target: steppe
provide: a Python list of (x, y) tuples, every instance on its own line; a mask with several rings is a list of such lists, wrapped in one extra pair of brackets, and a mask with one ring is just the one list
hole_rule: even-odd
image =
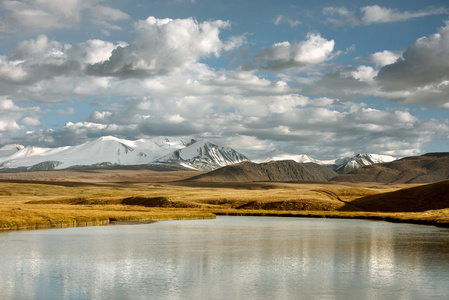
[(449, 202), (448, 195), (449, 181), (423, 185), (339, 182), (202, 182), (184, 180), (203, 173), (196, 171), (169, 171), (99, 169), (61, 170), (19, 173), (0, 173), (0, 230), (32, 229), (54, 227), (102, 225), (123, 221), (145, 221), (179, 219), (213, 218), (217, 215), (251, 215), (334, 218), (361, 218), (433, 225), (449, 227)]

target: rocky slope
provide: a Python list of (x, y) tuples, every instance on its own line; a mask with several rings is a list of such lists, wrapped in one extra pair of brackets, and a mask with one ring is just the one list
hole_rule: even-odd
[(280, 182), (291, 181), (312, 181), (327, 182), (338, 174), (326, 167), (313, 163), (299, 163), (290, 160), (288, 161), (276, 161), (258, 164), (250, 162), (244, 162), (239, 164), (227, 166), (211, 172), (191, 178), (189, 181), (214, 182), (247, 182), (270, 181), (276, 181)]
[(233, 149), (228, 147), (222, 147), (208, 142), (202, 141), (198, 142), (193, 139), (185, 148), (177, 150), (170, 154), (160, 158), (155, 162), (162, 163), (178, 164), (182, 166), (196, 170), (206, 171), (215, 170), (215, 169), (229, 165), (236, 164), (245, 161), (249, 161), (246, 157)]

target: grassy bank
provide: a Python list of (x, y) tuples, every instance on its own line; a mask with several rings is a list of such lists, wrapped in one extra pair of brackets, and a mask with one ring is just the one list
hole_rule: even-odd
[(0, 230), (35, 229), (43, 228), (104, 225), (117, 221), (147, 221), (214, 218), (216, 214), (223, 215), (248, 215), (298, 217), (353, 218), (415, 223), (449, 227), (449, 209), (445, 209), (422, 212), (400, 213), (365, 212), (351, 204), (357, 199), (372, 195), (378, 195), (397, 190), (402, 186), (383, 186), (334, 184), (262, 183), (226, 185), (194, 185), (139, 183), (120, 183), (94, 184), (70, 182), (5, 182), (0, 182)]
[(3, 211), (3, 216), (0, 217), (0, 230), (16, 230), (54, 228), (108, 225), (114, 222), (133, 221), (153, 221), (174, 220), (197, 219), (206, 219), (215, 218), (214, 214), (208, 212), (200, 211), (170, 210), (160, 210), (156, 209), (148, 210), (131, 210), (127, 207), (114, 206), (114, 207), (103, 206), (98, 208), (90, 206), (71, 207), (58, 206), (54, 207), (52, 206), (41, 209), (32, 206), (26, 210), (18, 208), (7, 211)]

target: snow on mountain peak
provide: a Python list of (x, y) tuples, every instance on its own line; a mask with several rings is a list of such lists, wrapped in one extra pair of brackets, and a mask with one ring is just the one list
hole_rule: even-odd
[(227, 165), (239, 163), (248, 160), (245, 156), (230, 148), (218, 146), (209, 142), (192, 140), (185, 148), (177, 150), (170, 154), (159, 159), (158, 162), (173, 163), (181, 164), (186, 167), (198, 170), (213, 170)]
[(386, 155), (372, 154), (364, 153), (360, 153), (352, 157), (346, 157), (341, 159), (337, 159), (330, 167), (339, 173), (348, 173), (365, 166), (368, 166), (373, 164), (389, 162), (396, 160), (396, 158), (391, 156)]
[(298, 163), (306, 163), (311, 162), (315, 163), (319, 163), (321, 162), (308, 155), (304, 154), (289, 154), (279, 150), (274, 150), (269, 152), (264, 156), (256, 159), (255, 158), (254, 162), (259, 163), (274, 161), (288, 160), (292, 160)]
[[(29, 170), (60, 169), (76, 166), (133, 165), (140, 165), (158, 163), (164, 163), (172, 165), (179, 165), (193, 169), (206, 171), (213, 170), (228, 165), (248, 161), (248, 158), (231, 148), (218, 146), (206, 141), (197, 141), (192, 139), (188, 142), (177, 139), (171, 139), (160, 137), (156, 137), (148, 139), (128, 140), (122, 139), (112, 136), (103, 136), (79, 145), (54, 148), (47, 148), (17, 145), (7, 145), (0, 148), (0, 169), (24, 167)], [(320, 161), (304, 154), (291, 155), (280, 150), (268, 152), (263, 158), (253, 160), (259, 163), (280, 160), (293, 160), (299, 163), (311, 162), (327, 166), (340, 173), (347, 173), (353, 170), (376, 163), (390, 162), (397, 159), (391, 156), (363, 153), (358, 154), (352, 157), (347, 157), (333, 161)]]
[(190, 168), (202, 170), (211, 170), (226, 165), (240, 162), (248, 159), (241, 154), (230, 148), (217, 146), (208, 142), (191, 140), (190, 142), (176, 141), (158, 137), (149, 139), (141, 139), (132, 141), (110, 136), (104, 136), (79, 145), (56, 148), (42, 148), (30, 146), (26, 147), (17, 147), (10, 145), (0, 148), (0, 168), (12, 168), (25, 167), (29, 170), (61, 169), (78, 166), (136, 165), (140, 165), (165, 162), (181, 165)]

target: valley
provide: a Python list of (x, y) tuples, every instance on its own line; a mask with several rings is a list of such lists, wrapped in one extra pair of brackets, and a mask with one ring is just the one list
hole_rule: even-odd
[[(198, 171), (162, 171), (140, 170), (91, 169), (87, 170), (61, 170), (34, 172), (0, 174), (0, 230), (7, 230), (94, 225), (104, 225), (119, 221), (143, 221), (181, 219), (213, 218), (217, 215), (251, 215), (340, 218), (361, 218), (425, 224), (448, 227), (449, 221), (449, 182), (445, 181), (437, 184), (423, 185), (367, 183), (339, 182), (269, 182), (214, 182), (186, 180), (206, 173)], [(396, 209), (391, 209), (391, 203), (396, 203)]]

